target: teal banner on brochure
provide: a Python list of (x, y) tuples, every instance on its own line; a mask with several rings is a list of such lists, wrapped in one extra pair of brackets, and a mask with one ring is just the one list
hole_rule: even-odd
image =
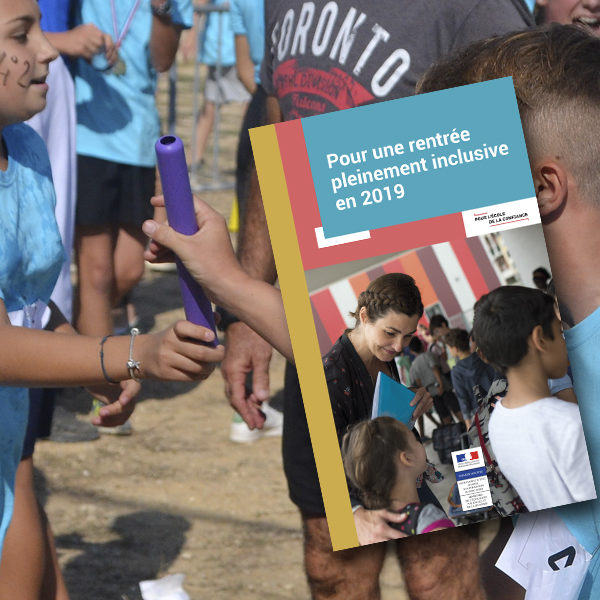
[[(352, 234), (531, 198), (534, 192), (516, 99), (511, 77), (495, 80), (302, 119), (302, 128), (325, 238)], [(494, 217), (488, 213), (482, 216), (488, 226)]]

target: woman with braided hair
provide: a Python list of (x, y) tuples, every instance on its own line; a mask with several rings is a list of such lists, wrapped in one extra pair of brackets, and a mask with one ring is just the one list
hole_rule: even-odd
[[(340, 443), (350, 426), (370, 418), (376, 381), (380, 371), (395, 380), (400, 381), (395, 359), (416, 331), (417, 324), (423, 313), (423, 306), (419, 290), (411, 276), (400, 273), (387, 273), (373, 280), (359, 296), (356, 310), (350, 315), (356, 319), (355, 327), (345, 331), (323, 359), (326, 380), (329, 392), (335, 425)], [(385, 539), (398, 538), (398, 533), (389, 524), (400, 522), (399, 515), (377, 506), (378, 510), (368, 510), (363, 506), (358, 494), (351, 491), (351, 498), (360, 544), (368, 544)], [(432, 406), (432, 397), (422, 388), (417, 390), (412, 404), (416, 407), (413, 416), (415, 420)], [(437, 502), (425, 483), (419, 493), (423, 502)]]

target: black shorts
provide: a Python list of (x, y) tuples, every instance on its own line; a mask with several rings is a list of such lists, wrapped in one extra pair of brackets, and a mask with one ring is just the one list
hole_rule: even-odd
[(153, 208), (149, 202), (155, 191), (155, 167), (142, 167), (117, 163), (83, 155), (78, 155), (76, 225), (91, 226), (122, 225), (141, 228), (142, 223), (153, 216)]
[(460, 411), (458, 400), (452, 391), (444, 391), (442, 395), (433, 397), (433, 401), (434, 407), (440, 418), (443, 419), (448, 417), (451, 418), (453, 413), (455, 414)]
[(22, 459), (28, 458), (33, 456), (36, 439), (42, 437), (48, 437), (50, 434), (52, 419), (54, 408), (54, 401), (55, 389), (46, 389), (34, 388), (29, 390), (29, 410), (28, 423), (23, 445), (22, 455)]
[[(290, 499), (300, 510), (309, 515), (318, 516), (326, 516), (316, 468), (297, 372), (294, 366), (288, 363), (285, 372), (283, 432), (282, 445), (284, 470), (288, 485)], [(419, 498), (422, 503), (431, 503), (441, 508), (441, 506), (433, 493), (424, 481), (418, 492)]]

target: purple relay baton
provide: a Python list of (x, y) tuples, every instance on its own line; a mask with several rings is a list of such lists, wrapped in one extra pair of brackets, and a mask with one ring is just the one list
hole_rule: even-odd
[[(187, 235), (192, 235), (198, 231), (183, 144), (180, 138), (171, 134), (160, 138), (155, 145), (158, 166), (169, 224), (178, 232)], [(215, 322), (211, 304), (205, 295), (200, 285), (194, 280), (178, 258), (176, 260), (186, 318), (191, 322), (212, 329), (215, 333), (215, 340), (209, 345), (217, 346)]]

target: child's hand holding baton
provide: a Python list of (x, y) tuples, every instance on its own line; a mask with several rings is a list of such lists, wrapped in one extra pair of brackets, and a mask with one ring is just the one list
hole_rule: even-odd
[[(143, 230), (151, 239), (144, 257), (151, 262), (164, 262), (168, 257), (165, 248), (175, 253), (192, 276), (204, 289), (213, 302), (232, 312), (268, 341), (288, 359), (294, 360), (281, 297), (279, 290), (265, 282), (253, 279), (242, 268), (235, 256), (225, 220), (221, 215), (200, 199), (194, 196), (194, 207), (198, 231), (191, 236), (178, 233), (168, 225), (149, 220), (144, 223)], [(152, 204), (156, 207), (164, 206), (164, 199), (160, 196), (152, 198)]]

